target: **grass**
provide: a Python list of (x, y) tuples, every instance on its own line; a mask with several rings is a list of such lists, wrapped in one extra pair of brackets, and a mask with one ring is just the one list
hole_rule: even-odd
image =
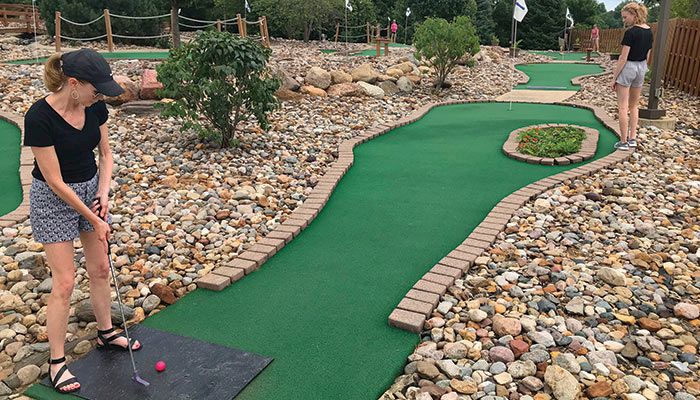
[(539, 157), (555, 158), (572, 154), (579, 151), (582, 143), (586, 136), (582, 129), (568, 126), (563, 126), (559, 127), (535, 128), (526, 130), (520, 133), (518, 137), (518, 145), (517, 150), (521, 153)]

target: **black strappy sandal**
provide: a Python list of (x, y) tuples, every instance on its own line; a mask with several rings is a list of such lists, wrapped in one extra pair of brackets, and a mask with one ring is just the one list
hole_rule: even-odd
[[(111, 343), (115, 340), (121, 337), (126, 338), (126, 336), (120, 333), (107, 337), (105, 336), (115, 331), (115, 326), (107, 330), (98, 330), (97, 335), (102, 344), (98, 343), (96, 347), (99, 349), (116, 349), (124, 351), (128, 351), (130, 349), (127, 347)], [(133, 343), (128, 344), (132, 347), (131, 351), (139, 351), (143, 346), (139, 343), (139, 348), (133, 348)], [(132, 337), (132, 342), (135, 340)]]
[[(59, 384), (61, 378), (68, 369), (67, 365), (63, 365), (58, 371), (54, 377), (55, 378), (51, 378), (49, 370), (49, 377), (53, 387), (56, 391), (62, 394), (66, 394), (75, 392), (81, 389), (79, 387), (69, 390), (63, 390), (63, 388), (75, 383), (79, 383), (77, 378), (75, 377), (70, 378)], [(58, 359), (50, 359), (48, 363), (54, 365), (64, 363), (66, 360), (65, 356)]]

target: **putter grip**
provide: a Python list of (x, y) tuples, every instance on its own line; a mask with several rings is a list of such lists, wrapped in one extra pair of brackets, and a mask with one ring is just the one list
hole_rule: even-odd
[[(93, 197), (93, 202), (97, 201), (97, 209), (98, 217), (101, 210), (101, 204), (99, 202), (99, 197), (95, 197), (94, 199)], [(103, 220), (107, 220), (105, 215), (105, 219), (104, 217)]]

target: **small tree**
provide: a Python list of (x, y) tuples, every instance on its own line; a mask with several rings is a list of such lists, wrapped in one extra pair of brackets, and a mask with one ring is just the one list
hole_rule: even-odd
[(414, 39), (414, 43), (417, 50), (416, 54), (418, 59), (426, 59), (436, 71), (437, 78), (435, 84), (436, 88), (444, 88), (447, 77), (463, 56), (476, 54), (479, 50), (479, 40), (474, 27), (467, 16), (459, 16), (452, 23), (440, 18), (435, 19), (430, 18), (418, 26)]
[(280, 81), (272, 77), (267, 64), (272, 51), (249, 39), (241, 39), (226, 32), (208, 31), (200, 34), (192, 41), (179, 49), (172, 50), (169, 58), (157, 67), (159, 81), (163, 83), (162, 96), (176, 99), (177, 101), (163, 105), (163, 115), (181, 117), (185, 119), (184, 128), (196, 130), (202, 138), (220, 138), (222, 148), (238, 143), (234, 136), (236, 128), (239, 122), (254, 116), (263, 129), (268, 129), (267, 114), (279, 105), (274, 93), (279, 87)]

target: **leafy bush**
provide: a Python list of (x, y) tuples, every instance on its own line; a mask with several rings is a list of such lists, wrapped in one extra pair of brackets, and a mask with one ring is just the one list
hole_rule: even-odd
[(562, 127), (535, 128), (526, 130), (519, 134), (517, 150), (521, 153), (541, 157), (554, 158), (572, 154), (579, 151), (582, 143), (586, 136), (584, 131), (579, 128), (566, 126)]
[(435, 69), (437, 77), (435, 84), (435, 88), (444, 88), (447, 77), (457, 64), (460, 59), (466, 55), (473, 55), (479, 52), (479, 39), (468, 16), (456, 17), (452, 24), (441, 18), (430, 18), (418, 26), (414, 39), (414, 44), (417, 50), (416, 55), (419, 60), (424, 59)]
[(264, 130), (269, 126), (267, 114), (279, 105), (273, 93), (280, 87), (280, 81), (272, 76), (267, 64), (271, 54), (270, 50), (247, 38), (242, 39), (227, 32), (207, 31), (199, 34), (194, 40), (178, 49), (171, 50), (170, 57), (157, 68), (159, 80), (164, 86), (161, 92), (162, 96), (176, 99), (177, 101), (163, 105), (163, 115), (181, 117), (185, 119), (184, 129), (193, 129), (203, 138), (216, 138), (221, 140), (221, 148), (239, 144), (235, 137), (235, 131), (239, 122), (254, 116)]

